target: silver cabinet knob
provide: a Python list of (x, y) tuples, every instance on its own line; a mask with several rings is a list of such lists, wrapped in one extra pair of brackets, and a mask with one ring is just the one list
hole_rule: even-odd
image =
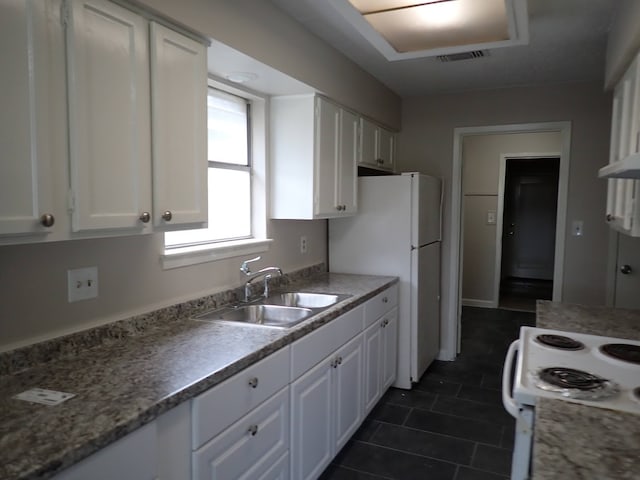
[(48, 213), (47, 214), (43, 214), (40, 218), (40, 222), (42, 226), (47, 227), (51, 227), (55, 224), (55, 219), (53, 215)]
[(250, 435), (255, 436), (258, 432), (259, 428), (258, 425), (254, 425), (256, 424), (249, 426), (248, 430), (247, 430)]
[(631, 273), (633, 271), (630, 265), (625, 265), (627, 264), (620, 266), (620, 272), (623, 274), (627, 275)]
[(161, 216), (162, 219), (166, 221), (170, 221), (172, 218), (172, 212), (167, 210)]
[(251, 388), (257, 388), (259, 381), (257, 377), (252, 377), (254, 378), (249, 379), (248, 384)]
[(611, 214), (607, 214), (606, 217), (606, 221), (609, 222), (613, 221), (614, 220), (614, 216)]
[(139, 220), (143, 223), (147, 223), (150, 221), (151, 217), (150, 213), (148, 212), (144, 212), (139, 216)]

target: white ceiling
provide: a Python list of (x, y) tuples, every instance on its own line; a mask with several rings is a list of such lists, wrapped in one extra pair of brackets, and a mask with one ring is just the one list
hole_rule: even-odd
[(588, 81), (603, 81), (607, 35), (618, 0), (528, 0), (529, 45), (492, 49), (485, 58), (444, 63), (433, 57), (389, 62), (331, 5), (332, 0), (269, 0), (276, 6), (302, 24), (308, 30), (347, 56), (402, 97), (434, 93), (531, 85)]

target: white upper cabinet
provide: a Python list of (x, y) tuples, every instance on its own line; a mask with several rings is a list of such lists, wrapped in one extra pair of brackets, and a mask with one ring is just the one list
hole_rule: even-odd
[(355, 214), (357, 209), (356, 170), (358, 135), (357, 116), (323, 97), (311, 95), (272, 98), (271, 106), (271, 218), (294, 219), (312, 219), (337, 217)]
[(47, 104), (48, 66), (46, 28), (46, 3), (38, 0), (4, 0), (2, 4), (0, 16), (0, 100), (2, 107), (0, 123), (0, 235), (45, 234), (52, 231), (57, 213), (53, 211), (49, 152), (47, 141)]
[(358, 160), (358, 164), (365, 167), (389, 171), (393, 171), (395, 167), (395, 134), (389, 130), (377, 125), (365, 118), (360, 118), (360, 154)]
[(131, 229), (142, 230), (150, 228), (149, 217), (151, 210), (151, 160), (148, 25), (146, 20), (133, 12), (105, 0), (76, 0), (67, 3), (68, 8), (66, 28), (70, 155), (70, 176), (72, 195), (72, 231), (111, 229)]
[(623, 233), (633, 236), (640, 236), (640, 209), (637, 204), (640, 192), (640, 158), (640, 60), (638, 56), (633, 62), (614, 90), (610, 152), (609, 165), (600, 169), (599, 176), (608, 179), (607, 215), (606, 219), (610, 226)]
[(102, 0), (5, 0), (0, 6), (0, 71), (2, 110), (0, 119), (0, 244), (20, 243), (142, 233), (161, 230), (206, 226), (207, 221), (207, 84), (206, 47), (204, 42), (156, 23), (141, 9), (130, 10), (125, 3)]
[(151, 61), (153, 168), (153, 212), (154, 226), (164, 229), (189, 226), (193, 228), (206, 226), (207, 217), (207, 82), (206, 49), (205, 45), (151, 21)]

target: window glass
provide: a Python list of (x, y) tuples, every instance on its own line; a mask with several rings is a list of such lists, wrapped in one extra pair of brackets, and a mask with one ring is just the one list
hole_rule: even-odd
[(187, 230), (165, 233), (165, 247), (170, 248), (241, 239), (251, 238), (251, 174), (249, 126), (249, 103), (244, 99), (210, 87), (207, 100), (208, 120), (208, 228)]

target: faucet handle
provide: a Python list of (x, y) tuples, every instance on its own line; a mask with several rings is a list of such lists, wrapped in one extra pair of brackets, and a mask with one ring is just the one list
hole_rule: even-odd
[(249, 263), (255, 262), (261, 259), (261, 256), (260, 256), (255, 257), (255, 258), (243, 261), (241, 266), (240, 269), (245, 275), (249, 275), (252, 273), (250, 269)]

